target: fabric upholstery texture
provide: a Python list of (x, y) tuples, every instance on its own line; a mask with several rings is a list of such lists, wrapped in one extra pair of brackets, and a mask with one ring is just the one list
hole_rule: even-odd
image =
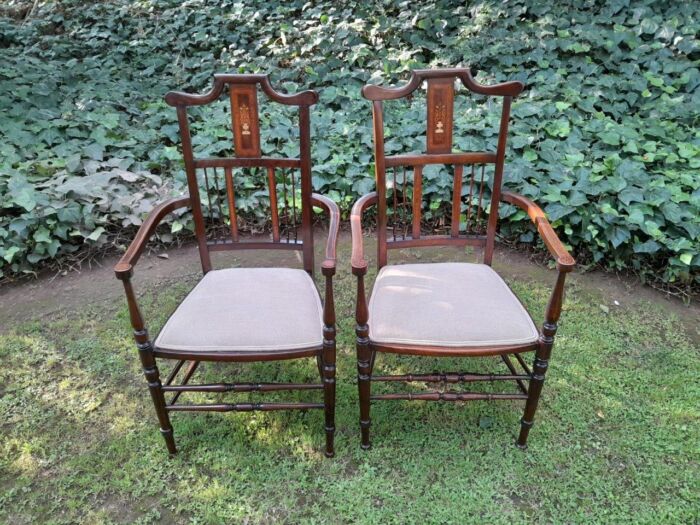
[(303, 270), (284, 268), (235, 268), (209, 271), (178, 307), (160, 332), (154, 344), (157, 349), (199, 351), (267, 351), (303, 349), (322, 346), (322, 306), (318, 292), (311, 277)]
[(369, 303), (369, 337), (372, 342), (425, 346), (464, 347), (515, 345), (535, 342), (540, 335), (528, 313), (501, 277), (489, 265), (464, 263), (427, 263), (385, 266), (378, 274)]

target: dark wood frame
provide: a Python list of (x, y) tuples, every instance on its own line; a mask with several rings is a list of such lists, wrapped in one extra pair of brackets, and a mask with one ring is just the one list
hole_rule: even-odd
[[(212, 90), (200, 95), (172, 91), (165, 96), (167, 104), (176, 106), (188, 183), (189, 196), (170, 199), (155, 208), (139, 229), (134, 240), (114, 269), (125, 290), (134, 336), (167, 449), (172, 454), (177, 452), (169, 413), (176, 411), (238, 411), (296, 409), (324, 409), (326, 439), (325, 456), (334, 456), (335, 410), (336, 330), (332, 279), (336, 269), (336, 248), (340, 216), (338, 206), (327, 197), (312, 192), (310, 142), (310, 106), (318, 102), (317, 92), (308, 90), (293, 94), (278, 93), (271, 85), (267, 75), (216, 74)], [(312, 276), (314, 266), (312, 216), (312, 206), (323, 208), (330, 217), (329, 233), (321, 270), (326, 279), (323, 309), (323, 343), (317, 348), (256, 352), (212, 352), (167, 350), (154, 347), (147, 330), (131, 282), (134, 267), (156, 229), (166, 215), (180, 208), (188, 208), (192, 210), (199, 253), (204, 275), (212, 269), (210, 251), (245, 249), (289, 249), (302, 251), (304, 269)], [(282, 360), (315, 356), (322, 382), (318, 384), (224, 383), (192, 385), (188, 383), (201, 361), (244, 362)], [(233, 167), (267, 167), (270, 181), (273, 233), (271, 242), (240, 240), (237, 229), (231, 171)], [(208, 104), (218, 99), (228, 85), (231, 94), (235, 157), (196, 160), (193, 153), (187, 114), (187, 106)], [(257, 112), (257, 98), (253, 104), (258, 85), (271, 101), (299, 107), (300, 158), (267, 158), (261, 156)], [(223, 167), (226, 171), (231, 218), (231, 239), (224, 242), (207, 240), (196, 174), (198, 168)], [(275, 168), (297, 168), (301, 174), (301, 240), (284, 240), (279, 234), (279, 219), (276, 208), (276, 186), (273, 182)], [(190, 404), (176, 403), (181, 394), (188, 392), (260, 392), (323, 389), (323, 403), (278, 403)], [(156, 362), (157, 358), (177, 360), (169, 376), (162, 383)], [(188, 365), (179, 385), (172, 384), (188, 360)], [(236, 104), (244, 104), (245, 115), (236, 117), (235, 112), (241, 110)], [(173, 392), (172, 400), (166, 401), (165, 392)]]
[[(357, 278), (356, 329), (357, 342), (358, 384), (360, 403), (361, 447), (367, 450), (370, 446), (370, 404), (372, 400), (423, 400), (446, 401), (519, 399), (527, 401), (516, 446), (525, 448), (540, 396), (562, 307), (565, 277), (575, 267), (575, 262), (557, 236), (542, 210), (525, 197), (501, 190), (507, 132), (512, 98), (525, 89), (521, 82), (509, 82), (488, 86), (477, 83), (468, 69), (414, 70), (407, 84), (396, 88), (367, 85), (362, 90), (362, 95), (372, 101), (376, 184), (377, 190), (359, 198), (351, 211), (352, 249), (352, 272)], [(369, 338), (369, 315), (364, 280), (368, 265), (363, 252), (362, 216), (367, 207), (376, 206), (378, 235), (377, 262), (379, 270), (387, 264), (388, 249), (445, 245), (478, 246), (484, 249), (484, 264), (491, 265), (494, 250), (499, 201), (516, 205), (527, 212), (557, 263), (558, 275), (545, 314), (545, 319), (538, 342), (521, 345), (478, 347), (461, 347), (418, 346), (374, 343)], [(504, 98), (496, 152), (477, 152), (453, 153), (450, 145), (432, 135), (448, 130), (451, 139), (454, 84), (458, 78), (470, 92)], [(390, 156), (384, 155), (384, 140), (383, 101), (410, 96), (424, 82), (428, 83), (427, 104), (440, 103), (439, 112), (428, 107), (427, 153)], [(372, 376), (377, 352), (385, 352), (440, 357), (500, 356), (511, 374), (467, 374), (463, 373)], [(449, 235), (421, 236), (420, 187), (421, 167), (427, 164), (455, 164), (455, 188), (452, 205), (452, 222)], [(492, 162), (495, 166), (490, 210), (486, 231), (469, 235), (460, 233), (461, 197), (463, 165)], [(388, 240), (388, 224), (386, 168), (394, 166), (410, 166), (414, 168), (413, 213), (410, 238)], [(513, 381), (519, 390), (515, 393), (447, 392), (425, 392), (417, 394), (389, 394), (371, 395), (371, 381), (387, 382), (406, 381), (461, 383), (488, 381)], [(535, 351), (534, 365), (531, 370), (520, 354)], [(523, 372), (518, 371), (511, 358), (515, 358)], [(438, 125), (436, 118), (449, 120)], [(471, 214), (471, 189), (468, 210)], [(482, 205), (480, 194), (477, 208)]]

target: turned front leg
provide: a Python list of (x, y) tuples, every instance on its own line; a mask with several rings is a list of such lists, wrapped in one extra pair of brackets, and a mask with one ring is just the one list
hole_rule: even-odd
[(368, 335), (369, 329), (367, 322), (368, 320), (368, 313), (365, 296), (363, 275), (359, 275), (358, 280), (356, 318), (357, 323), (356, 328), (356, 338), (358, 381), (358, 385), (360, 409), (361, 448), (365, 449), (369, 449), (371, 445), (369, 437), (370, 425), (371, 368), (372, 354)]
[(334, 304), (332, 289), (331, 275), (327, 275), (326, 280), (326, 293), (324, 309), (324, 334), (322, 356), (322, 377), (324, 388), (324, 403), (326, 444), (325, 457), (334, 457), (335, 410), (336, 386), (336, 334)]
[(521, 429), (516, 445), (523, 450), (527, 447), (527, 441), (530, 430), (534, 424), (534, 418), (545, 379), (546, 374), (557, 328), (557, 322), (560, 316), (563, 302), (563, 292), (566, 273), (559, 271), (556, 284), (549, 301), (545, 317), (545, 321), (539, 341), (539, 346), (536, 352), (528, 393), (524, 414), (521, 420)]
[(153, 353), (153, 348), (151, 343), (145, 330), (142, 335), (147, 339), (145, 343), (137, 343), (138, 350), (149, 389), (156, 411), (160, 426), (161, 433), (165, 440), (167, 448), (170, 454), (175, 454), (177, 451), (174, 439), (173, 431), (168, 412), (166, 408), (166, 403), (158, 370)]
[(177, 450), (175, 445), (172, 427), (167, 409), (161, 382), (153, 351), (153, 347), (148, 334), (131, 285), (130, 274), (120, 276), (126, 295), (135, 340), (146, 379), (160, 425), (161, 432), (165, 440), (167, 448), (170, 454), (175, 454)]

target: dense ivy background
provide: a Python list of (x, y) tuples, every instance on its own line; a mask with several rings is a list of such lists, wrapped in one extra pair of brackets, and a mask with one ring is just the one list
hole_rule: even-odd
[[(136, 225), (155, 203), (184, 189), (174, 110), (163, 103), (163, 93), (173, 88), (202, 91), (209, 88), (213, 71), (270, 72), (274, 84), (288, 90), (311, 87), (321, 90), (321, 102), (313, 109), (314, 189), (329, 194), (347, 210), (357, 196), (373, 188), (369, 104), (359, 96), (360, 87), (367, 82), (403, 82), (410, 68), (469, 65), (477, 68), (480, 82), (520, 79), (529, 87), (514, 106), (506, 184), (539, 202), (557, 229), (582, 260), (635, 270), (644, 277), (693, 288), (700, 284), (700, 137), (698, 133), (700, 4), (696, 2), (536, 2), (376, 1), (341, 7), (338, 2), (119, 1), (96, 3), (71, 1), (38, 3), (27, 17), (33, 2), (5, 2), (0, 14), (0, 273), (30, 272), (50, 260), (86, 246), (119, 242), (119, 233)], [(456, 144), (463, 150), (492, 143), (497, 111), (464, 111), (458, 119), (459, 128), (473, 130)], [(424, 127), (409, 111), (399, 112), (388, 152), (409, 150), (421, 144)], [(502, 234), (525, 242), (536, 241), (526, 218), (512, 207), (502, 207)], [(262, 118), (273, 127), (265, 139), (265, 148), (282, 145), (295, 132), (291, 118), (273, 111)], [(225, 126), (203, 123), (198, 147), (217, 154), (231, 147)], [(450, 184), (445, 174), (437, 170), (425, 185), (426, 200)], [(191, 227), (185, 215), (171, 222), (172, 233)], [(253, 216), (257, 199), (251, 192), (244, 203)]]

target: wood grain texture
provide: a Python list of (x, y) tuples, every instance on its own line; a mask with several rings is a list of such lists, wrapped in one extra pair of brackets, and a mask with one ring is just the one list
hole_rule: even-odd
[(409, 154), (389, 156), (385, 157), (384, 162), (385, 167), (406, 166), (424, 166), (429, 164), (460, 165), (490, 163), (495, 163), (497, 158), (496, 153), (486, 152), (470, 152), (458, 153), (439, 153), (417, 154)]
[(190, 204), (190, 197), (178, 197), (166, 201), (157, 206), (152, 210), (139, 228), (136, 235), (126, 251), (114, 268), (115, 273), (118, 278), (130, 277), (134, 266), (143, 252), (148, 241), (152, 236), (163, 218), (175, 210), (188, 207)]
[(427, 153), (436, 154), (450, 153), (452, 148), (454, 90), (454, 77), (428, 79), (427, 84), (427, 116), (426, 149)]
[(521, 195), (511, 192), (506, 191), (502, 193), (502, 200), (519, 207), (527, 213), (536, 227), (545, 244), (557, 263), (559, 270), (565, 272), (571, 272), (575, 267), (576, 263), (573, 257), (569, 253), (554, 231), (547, 219), (544, 211), (529, 199)]
[(230, 84), (230, 94), (232, 127), (234, 138), (234, 147), (235, 155), (239, 157), (260, 157), (260, 135), (257, 96), (257, 86), (253, 84)]
[(367, 208), (377, 203), (378, 196), (376, 192), (372, 192), (361, 197), (353, 206), (350, 219), (351, 225), (352, 247), (351, 262), (352, 270), (355, 275), (366, 273), (368, 264), (364, 256), (362, 220), (362, 215)]
[(324, 260), (322, 264), (322, 270), (324, 274), (330, 273), (331, 275), (335, 272), (337, 243), (340, 225), (340, 210), (336, 203), (327, 197), (316, 193), (312, 193), (311, 200), (313, 204), (324, 209), (329, 217), (329, 224), (328, 237), (324, 254)]

